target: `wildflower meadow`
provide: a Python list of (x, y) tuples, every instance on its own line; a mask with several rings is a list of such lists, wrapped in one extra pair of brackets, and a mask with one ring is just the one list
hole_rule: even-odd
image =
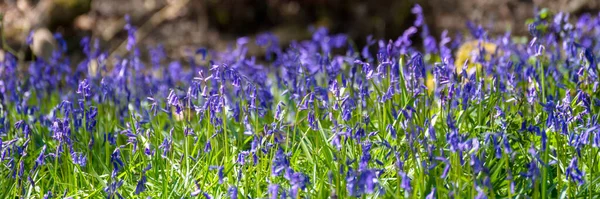
[[(0, 65), (0, 198), (344, 198), (600, 198), (600, 126), (599, 122), (600, 100), (598, 55), (600, 51), (600, 15), (584, 14), (576, 19), (568, 14), (540, 10), (522, 25), (528, 27), (529, 35), (491, 35), (480, 25), (468, 23), (463, 33), (431, 35), (419, 5), (411, 9), (416, 18), (415, 23), (396, 39), (366, 37), (366, 46), (358, 46), (345, 34), (330, 34), (326, 28), (311, 28), (313, 38), (282, 45), (274, 34), (268, 32), (252, 37), (242, 37), (225, 50), (201, 48), (189, 51), (187, 60), (168, 61), (162, 47), (138, 48), (135, 27), (127, 21), (127, 53), (114, 56), (100, 47), (96, 39), (87, 36), (80, 42), (85, 59), (72, 63), (61, 33), (53, 34), (59, 45), (49, 58), (19, 59), (7, 50)], [(250, 56), (248, 46), (259, 46), (261, 56)]]

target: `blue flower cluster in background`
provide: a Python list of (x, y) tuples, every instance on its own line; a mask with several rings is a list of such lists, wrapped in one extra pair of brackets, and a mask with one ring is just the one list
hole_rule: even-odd
[[(163, 46), (157, 46), (142, 53), (136, 44), (135, 29), (127, 16), (127, 54), (114, 58), (99, 48), (98, 41), (86, 37), (80, 42), (86, 58), (74, 65), (70, 60), (61, 34), (53, 35), (61, 47), (47, 60), (40, 58), (27, 63), (6, 52), (0, 69), (0, 198), (11, 198), (353, 198), (600, 198), (600, 127), (597, 116), (600, 110), (599, 68), (596, 54), (600, 53), (600, 16), (584, 15), (575, 20), (565, 13), (552, 14), (544, 9), (528, 22), (529, 37), (513, 36), (508, 32), (495, 38), (479, 25), (467, 24), (471, 36), (441, 34), (439, 41), (430, 33), (419, 4), (411, 10), (416, 17), (415, 23), (396, 39), (382, 41), (368, 36), (365, 46), (357, 46), (343, 34), (331, 34), (324, 28), (315, 28), (311, 40), (296, 41), (284, 47), (272, 33), (264, 33), (253, 39), (242, 37), (223, 52), (202, 48), (191, 53), (186, 61), (167, 62)], [(259, 46), (265, 57), (249, 56), (250, 45)]]

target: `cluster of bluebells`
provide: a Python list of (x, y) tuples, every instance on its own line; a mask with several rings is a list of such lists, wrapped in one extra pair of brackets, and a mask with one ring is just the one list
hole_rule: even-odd
[[(86, 58), (74, 65), (66, 55), (66, 45), (60, 33), (54, 36), (62, 46), (48, 59), (39, 58), (25, 64), (7, 52), (0, 64), (0, 153), (1, 197), (65, 197), (150, 198), (154, 197), (247, 198), (341, 198), (369, 196), (391, 198), (487, 198), (524, 196), (533, 198), (588, 197), (600, 193), (597, 185), (600, 138), (598, 119), (600, 103), (598, 54), (600, 50), (600, 16), (585, 14), (575, 20), (565, 13), (551, 14), (545, 10), (539, 12), (528, 24), (530, 35), (525, 43), (509, 33), (494, 38), (480, 26), (467, 24), (469, 35), (452, 37), (445, 31), (438, 37), (431, 34), (423, 16), (423, 8), (416, 4), (411, 11), (416, 17), (415, 23), (396, 39), (384, 40), (367, 37), (365, 46), (359, 48), (343, 34), (331, 34), (324, 28), (314, 28), (312, 39), (292, 42), (281, 47), (277, 37), (270, 33), (259, 34), (255, 39), (242, 37), (223, 52), (202, 48), (189, 52), (186, 61), (168, 61), (161, 45), (148, 49), (149, 61), (142, 60), (143, 53), (136, 44), (135, 29), (127, 16), (127, 55), (111, 58), (99, 46), (98, 41), (86, 37), (80, 42)], [(250, 44), (260, 47), (265, 56), (257, 57), (248, 54)], [(468, 45), (473, 46), (467, 53), (458, 52)], [(454, 55), (469, 54), (467, 58)]]

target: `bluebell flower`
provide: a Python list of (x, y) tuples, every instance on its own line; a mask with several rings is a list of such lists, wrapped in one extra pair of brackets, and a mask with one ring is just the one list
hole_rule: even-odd
[(184, 129), (184, 136), (195, 135), (195, 134), (192, 128), (188, 127), (187, 127), (185, 128)]
[(45, 195), (44, 193), (43, 199), (48, 199), (53, 198), (52, 192), (50, 191), (48, 191)]
[[(451, 50), (447, 45), (451, 42), (451, 38), (448, 36), (448, 32), (449, 31), (445, 30), (441, 33), (439, 45), (440, 52), (440, 55), (442, 59), (443, 60), (452, 59), (452, 55)], [(448, 61), (448, 63), (453, 63), (453, 61), (449, 60)]]
[[(63, 53), (67, 51), (67, 44), (64, 38), (61, 33), (56, 33), (55, 32), (54, 37), (58, 43), (60, 48), (61, 52), (64, 52)], [(59, 51), (54, 51), (57, 52)]]
[(133, 26), (131, 22), (131, 18), (129, 15), (125, 15), (125, 19), (126, 23), (124, 28), (127, 32), (127, 43), (126, 47), (128, 51), (134, 50), (133, 49), (134, 47), (136, 42), (136, 38), (135, 35), (137, 30), (136, 27)]
[(277, 184), (270, 184), (268, 187), (269, 198), (272, 199), (277, 199), (279, 195), (279, 185)]
[(208, 50), (205, 48), (198, 48), (195, 53), (196, 54), (200, 54), (202, 55), (202, 59), (204, 60), (206, 59)]
[(349, 168), (346, 179), (346, 188), (348, 192), (351, 196), (359, 197), (365, 194), (369, 194), (374, 192), (378, 185), (377, 174), (374, 170), (369, 169), (361, 172), (352, 170), (353, 169)]
[(230, 186), (232, 187), (229, 187), (228, 192), (230, 198), (233, 199), (237, 199), (238, 197), (238, 191), (237, 187), (234, 186)]
[[(498, 159), (502, 158), (502, 146), (498, 141), (498, 135), (494, 134), (488, 134), (486, 140), (490, 140), (491, 141), (493, 146), (494, 146), (495, 157)], [(487, 141), (486, 142), (487, 144)]]
[(145, 184), (147, 181), (145, 174), (142, 174), (142, 176), (138, 182), (137, 183), (136, 188), (134, 193), (135, 195), (139, 195), (140, 193), (145, 191), (146, 189)]
[(448, 176), (448, 172), (449, 172), (451, 166), (450, 162), (447, 158), (443, 157), (435, 157), (435, 159), (444, 163), (445, 165), (444, 169), (441, 176), (440, 177), (444, 179)]
[(386, 128), (386, 129), (390, 134), (392, 138), (396, 139), (397, 135), (397, 133), (394, 127), (390, 124), (389, 123), (387, 127)]
[(405, 195), (409, 195), (412, 191), (411, 180), (409, 176), (405, 173), (404, 172), (400, 172), (400, 176), (402, 177), (401, 182), (401, 188), (405, 190)]
[(113, 177), (117, 175), (118, 171), (122, 168), (123, 168), (124, 164), (122, 160), (121, 159), (121, 154), (120, 149), (118, 146), (111, 155), (110, 160), (113, 166), (113, 171), (112, 175)]
[(585, 48), (584, 51), (584, 55), (589, 64), (590, 69), (591, 68), (595, 68), (597, 67), (595, 55), (594, 55), (592, 50), (588, 48)]
[(199, 188), (190, 193), (190, 194), (191, 197), (195, 197), (199, 195), (201, 192), (202, 194), (202, 190), (200, 190)]
[(481, 161), (477, 155), (473, 153), (472, 155), (471, 153), (470, 164), (472, 166), (474, 173), (478, 174), (484, 172), (482, 173), (488, 174), (489, 172), (489, 170), (485, 167), (483, 162)]
[[(340, 135), (337, 133), (336, 132), (333, 136), (333, 138), (331, 142), (331, 146), (332, 144), (337, 150), (341, 150), (342, 145), (341, 143), (341, 139), (342, 139)], [(600, 136), (596, 136), (599, 137), (600, 137)]]
[(275, 154), (275, 155), (273, 158), (272, 166), (272, 170), (271, 172), (273, 176), (280, 176), (284, 170), (285, 171), (288, 167), (289, 169), (290, 164), (288, 158), (288, 157), (280, 147)]
[(448, 116), (447, 122), (450, 129), (450, 132), (446, 134), (446, 140), (449, 145), (450, 143), (450, 145), (449, 149), (453, 152), (456, 152), (460, 150), (459, 144), (461, 143), (461, 137), (459, 133), (458, 134), (458, 130), (454, 125), (454, 120), (450, 117), (452, 116)]
[(476, 189), (478, 194), (475, 197), (475, 199), (486, 199), (488, 198), (484, 190), (480, 186), (476, 185)]
[(19, 178), (23, 178), (25, 167), (24, 163), (26, 163), (22, 160), (20, 160), (19, 163), (19, 167), (18, 174)]
[(569, 164), (569, 165), (566, 171), (566, 176), (567, 180), (570, 180), (579, 184), (579, 185), (583, 185), (585, 181), (584, 182), (584, 178), (585, 174), (579, 169), (578, 165), (578, 161), (577, 157), (573, 157)]
[(368, 164), (370, 161), (372, 157), (370, 152), (372, 145), (371, 143), (367, 141), (362, 144), (362, 156), (360, 157), (359, 166), (359, 171), (363, 171), (368, 169)]
[(392, 99), (393, 95), (395, 94), (395, 90), (393, 86), (394, 85), (390, 85), (387, 90), (384, 94), (382, 97), (381, 95), (380, 102), (387, 102), (387, 101)]
[(32, 45), (33, 43), (34, 30), (31, 30), (28, 35), (26, 39), (26, 44), (28, 45)]
[(503, 140), (504, 152), (508, 155), (510, 155), (512, 153), (512, 149), (508, 138), (506, 133), (504, 133), (503, 136)]
[(428, 35), (424, 40), (423, 42), (426, 53), (436, 53), (438, 52), (437, 43), (434, 36)]
[(436, 199), (436, 188), (434, 188), (436, 187), (432, 188), (431, 192), (426, 196), (426, 199)]
[(526, 173), (522, 173), (523, 176), (533, 181), (534, 182), (537, 180), (540, 175), (540, 171), (536, 160), (534, 160), (527, 164), (527, 169)]
[[(96, 122), (96, 117), (98, 113), (98, 111), (96, 107), (94, 106), (90, 106), (89, 109), (86, 114), (86, 128), (88, 132), (93, 133), (93, 131), (96, 126), (97, 120)], [(93, 139), (93, 136), (90, 137)]]
[(345, 121), (349, 121), (352, 117), (352, 112), (355, 107), (354, 100), (350, 98), (345, 98), (342, 102), (342, 119)]
[(168, 153), (170, 152), (172, 144), (172, 140), (167, 137), (166, 136), (160, 146), (159, 144), (159, 149), (161, 149), (163, 150), (162, 157), (165, 158), (166, 158)]
[[(473, 37), (477, 39), (486, 39), (487, 35), (487, 33), (480, 24), (476, 26), (472, 21), (467, 21), (466, 25), (470, 32)], [(460, 41), (459, 39), (458, 41)]]
[(362, 128), (358, 128), (352, 136), (354, 139), (359, 140), (360, 140), (366, 136), (365, 130)]
[(206, 141), (204, 148), (204, 152), (207, 153), (208, 153), (212, 150), (212, 146), (210, 142), (210, 140)]
[(310, 111), (308, 114), (308, 118), (307, 118), (309, 125), (311, 129), (316, 131), (317, 129), (318, 131), (318, 126), (317, 122), (315, 118), (315, 114), (314, 111)]
[(116, 198), (123, 199), (122, 195), (117, 192), (117, 189), (121, 187), (123, 185), (124, 181), (122, 180), (117, 180), (119, 181), (114, 181), (107, 186), (104, 190), (107, 194), (107, 198), (111, 199)]
[(83, 153), (79, 153), (75, 152), (71, 149), (71, 156), (73, 163), (82, 166), (80, 167), (85, 167), (87, 162), (87, 158)]
[(31, 177), (32, 176), (28, 176), (27, 179), (27, 180), (33, 188), (34, 186), (35, 188), (35, 183)]
[(408, 64), (413, 67), (410, 69), (412, 69), (415, 76), (414, 78), (424, 78), (425, 76), (425, 65), (423, 60), (423, 56), (419, 53), (416, 53), (416, 54), (412, 56)]
[(416, 4), (412, 7), (411, 12), (411, 13), (416, 15), (416, 20), (414, 22), (414, 26), (419, 27), (423, 25), (424, 23), (424, 19), (422, 7), (418, 4)]
[(295, 172), (291, 175), (290, 182), (291, 186), (292, 186), (289, 192), (290, 192), (290, 196), (293, 198), (297, 198), (299, 192), (297, 191), (301, 190), (305, 190), (307, 185), (310, 183), (308, 176), (307, 176), (304, 174), (299, 172)]
[(211, 166), (210, 165), (209, 170), (217, 170), (218, 180), (219, 184), (222, 184), (223, 182), (224, 175), (223, 171), (224, 167), (222, 166)]

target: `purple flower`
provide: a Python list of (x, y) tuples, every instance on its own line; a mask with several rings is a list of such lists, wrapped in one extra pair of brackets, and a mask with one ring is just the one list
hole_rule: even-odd
[[(596, 130), (595, 131), (593, 135), (592, 147), (599, 148), (600, 146), (600, 131)], [(594, 128), (597, 129), (597, 128), (598, 127)]]
[(277, 106), (274, 117), (275, 117), (276, 120), (281, 121), (283, 118), (283, 107), (285, 107), (285, 104), (282, 102), (280, 102)]
[(53, 198), (52, 193), (53, 192), (49, 191), (44, 195), (43, 199), (48, 199)]
[(488, 198), (485, 192), (481, 187), (476, 185), (476, 189), (478, 194), (475, 197), (475, 199), (486, 199)]
[(414, 26), (419, 27), (421, 27), (423, 25), (424, 21), (423, 11), (421, 6), (419, 4), (415, 4), (413, 8), (411, 9), (411, 13), (416, 15), (416, 20), (414, 22)]
[(121, 157), (120, 149), (119, 147), (114, 150), (114, 151), (111, 155), (110, 160), (113, 166), (113, 171), (112, 176), (115, 177), (118, 172), (124, 165), (123, 160), (122, 162)]
[(481, 25), (476, 26), (473, 22), (469, 21), (466, 24), (466, 25), (470, 32), (473, 37), (477, 39), (481, 39), (485, 37), (487, 33), (486, 32)]
[(71, 149), (71, 156), (73, 163), (82, 166), (80, 167), (85, 167), (87, 162), (87, 158), (86, 157), (83, 153), (79, 153), (75, 152)]
[(299, 189), (303, 190), (307, 188), (306, 187), (310, 182), (308, 176), (305, 175), (305, 174), (298, 172), (294, 172), (291, 176), (290, 182), (291, 186), (292, 186), (290, 190), (290, 194), (292, 198), (297, 198)]
[[(63, 53), (67, 51), (67, 44), (65, 40), (64, 39), (64, 38), (61, 33), (56, 33), (55, 32), (54, 37), (59, 44), (59, 46)], [(55, 53), (60, 53), (57, 51), (55, 51)]]
[(268, 186), (268, 190), (270, 198), (271, 199), (277, 199), (279, 195), (279, 185), (277, 184), (271, 184)]
[(238, 155), (236, 162), (237, 163), (241, 165), (244, 165), (246, 161), (246, 157), (251, 153), (247, 151), (241, 151)]
[(503, 140), (504, 152), (508, 155), (510, 155), (512, 152), (511, 146), (510, 145), (509, 140), (506, 134), (507, 133), (503, 134)]
[(527, 172), (522, 174), (523, 176), (528, 178), (532, 180), (532, 181), (536, 181), (540, 175), (540, 171), (535, 159), (528, 164), (528, 167)]
[[(444, 30), (441, 35), (439, 45), (440, 51), (440, 55), (442, 59), (442, 60), (447, 59), (451, 59), (452, 57), (451, 49), (448, 47), (447, 46), (448, 43), (450, 43), (451, 39), (452, 38), (448, 37), (448, 31), (446, 30)], [(452, 63), (451, 61), (450, 63)]]
[(210, 165), (209, 170), (217, 170), (217, 172), (219, 184), (223, 184), (224, 172), (223, 174), (224, 167), (222, 166), (211, 166)]
[(137, 30), (136, 29), (133, 25), (132, 25), (130, 16), (129, 15), (125, 15), (126, 24), (124, 28), (127, 32), (127, 45), (126, 47), (128, 51), (130, 51), (134, 48), (136, 41), (135, 34)]
[(494, 146), (495, 156), (498, 159), (502, 158), (502, 146), (498, 141), (498, 136), (495, 134), (489, 134), (487, 135), (486, 136), (486, 143), (490, 143), (488, 142), (491, 141), (493, 146)]
[(426, 51), (426, 53), (437, 53), (438, 50), (436, 41), (434, 37), (430, 35), (425, 38), (423, 44), (424, 42), (424, 47)]
[(26, 43), (27, 45), (31, 45), (33, 44), (33, 40), (34, 32), (35, 31), (31, 30), (28, 35), (26, 39)]
[[(86, 115), (86, 129), (91, 133), (93, 133), (93, 129), (95, 128), (96, 124), (96, 117), (98, 113), (97, 107), (91, 106), (87, 112)], [(91, 144), (93, 144), (93, 136), (91, 136), (92, 139)], [(91, 149), (91, 146), (90, 147)]]
[(374, 40), (372, 35), (368, 35), (366, 39), (367, 40), (367, 44), (364, 46), (361, 52), (361, 55), (363, 58), (368, 60), (372, 58), (369, 52), (369, 47), (375, 44), (375, 40)]
[(284, 170), (285, 171), (288, 167), (289, 169), (290, 164), (288, 158), (288, 157), (280, 147), (273, 158), (272, 167), (272, 172), (271, 172), (273, 176), (280, 176)]
[(231, 186), (230, 188), (229, 186), (228, 193), (231, 199), (237, 199), (238, 197), (238, 191), (237, 187), (233, 186)]
[(204, 193), (203, 194), (206, 199), (212, 199), (212, 198), (208, 193), (204, 192), (202, 192), (201, 188), (200, 190), (200, 186), (196, 180), (194, 180), (195, 182), (196, 190), (190, 193), (191, 197), (194, 197), (200, 194), (200, 193)]
[(436, 199), (436, 188), (434, 188), (436, 187), (432, 188), (431, 192), (426, 196), (426, 199)]
[(363, 128), (358, 128), (353, 136), (354, 139), (359, 140), (360, 140), (366, 136), (366, 134)]
[(425, 65), (423, 60), (423, 56), (419, 53), (413, 55), (409, 63), (412, 67), (410, 68), (412, 69), (415, 76), (415, 78), (424, 78), (425, 76)]
[(209, 153), (212, 149), (212, 147), (210, 141), (211, 140), (207, 141), (204, 147), (204, 151), (205, 153)]
[(25, 166), (24, 163), (26, 163), (22, 160), (20, 160), (19, 167), (18, 176), (21, 178), (23, 178)]
[(411, 180), (406, 173), (402, 172), (400, 172), (400, 176), (402, 177), (401, 184), (401, 188), (405, 190), (405, 195), (408, 195), (412, 191)]
[(407, 54), (410, 47), (412, 43), (410, 37), (416, 33), (417, 32), (417, 28), (413, 26), (411, 26), (411, 27), (404, 31), (403, 35), (399, 37), (398, 38), (394, 43), (394, 47), (395, 46), (400, 49), (400, 54)]
[(475, 153), (471, 154), (470, 163), (471, 167), (472, 165), (473, 171), (474, 173), (478, 174), (482, 172), (486, 173), (486, 174), (488, 173), (488, 169), (484, 166), (484, 164)]
[(260, 142), (262, 137), (256, 136), (254, 136), (253, 141), (251, 143), (251, 148), (250, 152), (256, 152), (257, 150), (260, 146)]
[(595, 68), (597, 67), (596, 63), (596, 59), (591, 49), (587, 48), (585, 48), (584, 53), (584, 55), (589, 64), (590, 68)]
[(57, 109), (61, 111), (61, 112), (64, 116), (64, 117), (68, 118), (73, 110), (73, 106), (71, 102), (66, 100), (63, 100), (57, 107)]
[(138, 182), (137, 183), (136, 188), (134, 193), (135, 195), (139, 195), (142, 192), (146, 190), (145, 184), (147, 180), (145, 174), (142, 174), (142, 176)]
[(346, 180), (347, 181), (346, 188), (351, 196), (359, 197), (364, 194), (368, 194), (373, 193), (378, 186), (378, 181), (377, 177), (378, 177), (377, 171), (371, 169), (367, 169), (363, 171), (356, 171), (351, 168), (348, 170)]
[(198, 196), (201, 192), (202, 194), (202, 190), (198, 189), (196, 189), (196, 190), (190, 193), (191, 197), (193, 197)]
[(124, 182), (123, 180), (118, 180), (120, 181), (115, 181), (109, 184), (104, 190), (107, 194), (107, 198), (111, 198), (110, 199), (117, 197), (120, 199), (124, 199), (123, 198), (117, 191), (118, 188), (122, 186)]
[(169, 138), (165, 137), (162, 143), (161, 144), (160, 146), (159, 144), (159, 149), (161, 149), (163, 150), (162, 157), (165, 158), (167, 157), (167, 155), (171, 149), (172, 142)]
[(316, 131), (317, 129), (318, 131), (318, 126), (317, 122), (315, 118), (315, 113), (314, 111), (310, 111), (308, 114), (308, 120), (307, 118), (310, 127), (311, 129)]
[(393, 124), (388, 124), (388, 127), (387, 125), (386, 129), (390, 134), (392, 137), (392, 138), (396, 139), (397, 136), (397, 132), (396, 131), (392, 125)]
[(435, 159), (444, 163), (445, 165), (442, 175), (440, 177), (444, 179), (446, 178), (450, 169), (451, 164), (450, 163), (448, 159), (444, 157), (435, 157)]
[(205, 48), (198, 48), (195, 53), (197, 54), (201, 54), (202, 55), (202, 59), (205, 60), (207, 56), (207, 49)]
[(570, 180), (579, 184), (579, 185), (583, 185), (584, 183), (584, 178), (585, 174), (578, 168), (578, 160), (575, 156), (571, 161), (566, 171), (566, 176), (567, 180), (571, 179)]
[(345, 121), (349, 121), (352, 117), (352, 112), (355, 107), (354, 100), (350, 98), (345, 98), (342, 102), (342, 119)]

